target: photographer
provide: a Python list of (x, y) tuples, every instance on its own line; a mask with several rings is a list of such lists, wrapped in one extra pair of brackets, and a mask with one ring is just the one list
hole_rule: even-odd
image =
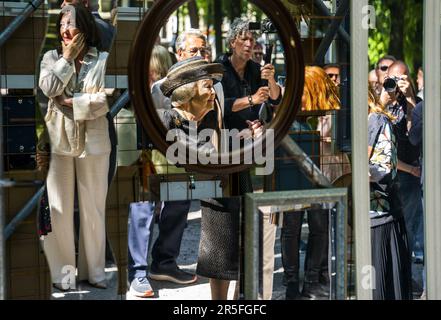
[[(275, 71), (273, 64), (267, 64), (262, 67), (252, 60), (254, 44), (255, 44), (255, 33), (249, 29), (249, 22), (241, 19), (235, 19), (231, 26), (227, 39), (232, 53), (224, 55), (219, 62), (223, 64), (225, 68), (225, 72), (222, 84), (224, 88), (225, 100), (225, 112), (224, 117), (227, 128), (242, 130), (248, 128), (247, 120), (252, 121), (258, 120), (260, 108), (262, 103), (268, 100), (273, 105), (278, 105), (281, 100), (281, 89), (277, 84), (274, 77)], [(262, 86), (262, 80), (268, 80), (268, 86)]]
[[(231, 25), (227, 38), (230, 48), (230, 52), (222, 57), (219, 62), (224, 66), (225, 70), (222, 82), (225, 97), (224, 116), (225, 125), (228, 130), (237, 129), (241, 131), (245, 129), (250, 129), (253, 136), (262, 128), (262, 124), (258, 117), (263, 103), (267, 101), (273, 105), (278, 105), (282, 97), (281, 88), (276, 82), (274, 76), (275, 70), (273, 65), (267, 64), (262, 67), (252, 60), (254, 46), (256, 42), (256, 35), (248, 20), (236, 18)], [(273, 273), (275, 228), (268, 223), (263, 223), (263, 240), (264, 245), (263, 268), (263, 299), (271, 299)], [(233, 195), (242, 195), (246, 193), (253, 192), (250, 171), (246, 170), (232, 176)], [(220, 280), (217, 287), (223, 288), (223, 296), (228, 291), (228, 282)], [(268, 215), (263, 217), (264, 221), (269, 221)], [(261, 25), (255, 23), (251, 25)], [(264, 84), (265, 79), (268, 83)]]
[(383, 90), (380, 98), (381, 102), (396, 119), (393, 123), (395, 134), (397, 138), (398, 170), (398, 177), (400, 185), (400, 194), (409, 242), (409, 253), (415, 249), (415, 239), (421, 239), (422, 235), (417, 230), (423, 218), (423, 212), (421, 198), (421, 188), (420, 179), (421, 171), (419, 159), (420, 157), (420, 149), (409, 142), (409, 132), (412, 122), (412, 113), (419, 98), (416, 97), (414, 88), (410, 81), (409, 70), (406, 64), (401, 61), (395, 61), (389, 68), (383, 84)]

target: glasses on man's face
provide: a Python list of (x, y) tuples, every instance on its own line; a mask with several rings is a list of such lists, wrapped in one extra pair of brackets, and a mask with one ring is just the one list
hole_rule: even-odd
[(388, 70), (389, 66), (385, 65), (381, 66), (380, 65), (379, 69), (384, 72), (386, 72)]
[(198, 52), (200, 52), (201, 56), (206, 56), (210, 55), (211, 52), (209, 48), (205, 47), (192, 47), (185, 51), (193, 56), (197, 55)]
[(257, 56), (263, 56), (263, 52), (254, 52), (254, 55)]

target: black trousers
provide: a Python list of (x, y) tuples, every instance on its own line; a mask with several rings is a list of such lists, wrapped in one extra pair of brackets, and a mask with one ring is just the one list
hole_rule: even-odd
[(187, 224), (187, 218), (191, 203), (191, 201), (186, 200), (182, 201), (170, 201), (164, 202), (164, 206), (161, 212), (159, 223), (159, 235), (153, 246), (152, 253), (152, 259), (151, 270), (154, 272), (158, 272), (174, 270), (177, 266), (176, 260), (179, 254), (184, 230)]
[[(306, 256), (305, 261), (305, 281), (312, 282), (318, 282), (321, 276), (327, 276), (328, 268), (328, 245), (329, 241), (328, 236), (328, 210), (318, 209), (308, 210), (308, 218), (309, 232)], [(299, 282), (299, 255), (302, 221), (303, 221), (304, 211), (297, 211), (285, 214), (283, 218), (283, 225), (281, 233), (282, 263), (286, 277), (289, 282)]]

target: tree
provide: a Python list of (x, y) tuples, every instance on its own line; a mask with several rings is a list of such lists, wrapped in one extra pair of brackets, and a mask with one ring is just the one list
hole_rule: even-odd
[(412, 74), (414, 75), (417, 69), (422, 63), (422, 31), (423, 25), (422, 17), (423, 11), (422, 0), (370, 0), (370, 4), (374, 6), (376, 13), (376, 29), (370, 30), (369, 39), (369, 58), (372, 69), (380, 57), (386, 54), (392, 54), (397, 58), (403, 60), (408, 64)]
[(188, 10), (190, 19), (190, 23), (192, 28), (199, 29), (200, 26), (199, 21), (199, 13), (198, 6), (195, 0), (192, 0), (187, 3), (188, 7)]

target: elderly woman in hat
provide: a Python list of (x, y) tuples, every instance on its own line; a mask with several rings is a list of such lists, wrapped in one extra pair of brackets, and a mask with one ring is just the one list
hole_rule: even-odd
[[(209, 63), (203, 58), (197, 56), (192, 58), (179, 62), (172, 66), (169, 71), (166, 79), (161, 86), (161, 90), (165, 96), (170, 97), (172, 108), (164, 112), (164, 123), (167, 129), (181, 129), (187, 136), (190, 132), (190, 126), (196, 126), (198, 134), (202, 129), (213, 129), (213, 135), (212, 140), (214, 143), (213, 148), (217, 149), (218, 134), (222, 126), (222, 113), (213, 88), (213, 81), (219, 81), (222, 79), (223, 71), (222, 65), (217, 63)], [(198, 148), (203, 145), (203, 141), (197, 141)]]
[[(161, 86), (162, 93), (171, 98), (172, 108), (164, 113), (164, 121), (167, 129), (180, 129), (188, 136), (190, 129), (190, 125), (197, 125), (197, 133), (205, 129), (214, 129), (213, 133), (218, 133), (218, 129), (222, 128), (222, 114), (213, 89), (213, 81), (220, 81), (223, 74), (222, 64), (210, 63), (199, 57), (194, 57), (176, 64), (170, 69), (166, 79)], [(201, 200), (201, 236), (196, 274), (210, 279), (211, 295), (213, 299), (226, 299), (230, 280), (238, 280), (239, 219), (240, 203), (239, 198), (221, 198), (217, 199), (207, 199)], [(206, 141), (197, 141), (199, 153), (202, 147), (207, 145)], [(212, 147), (219, 152), (217, 141), (212, 137)], [(249, 124), (250, 132), (254, 129), (253, 124)]]

